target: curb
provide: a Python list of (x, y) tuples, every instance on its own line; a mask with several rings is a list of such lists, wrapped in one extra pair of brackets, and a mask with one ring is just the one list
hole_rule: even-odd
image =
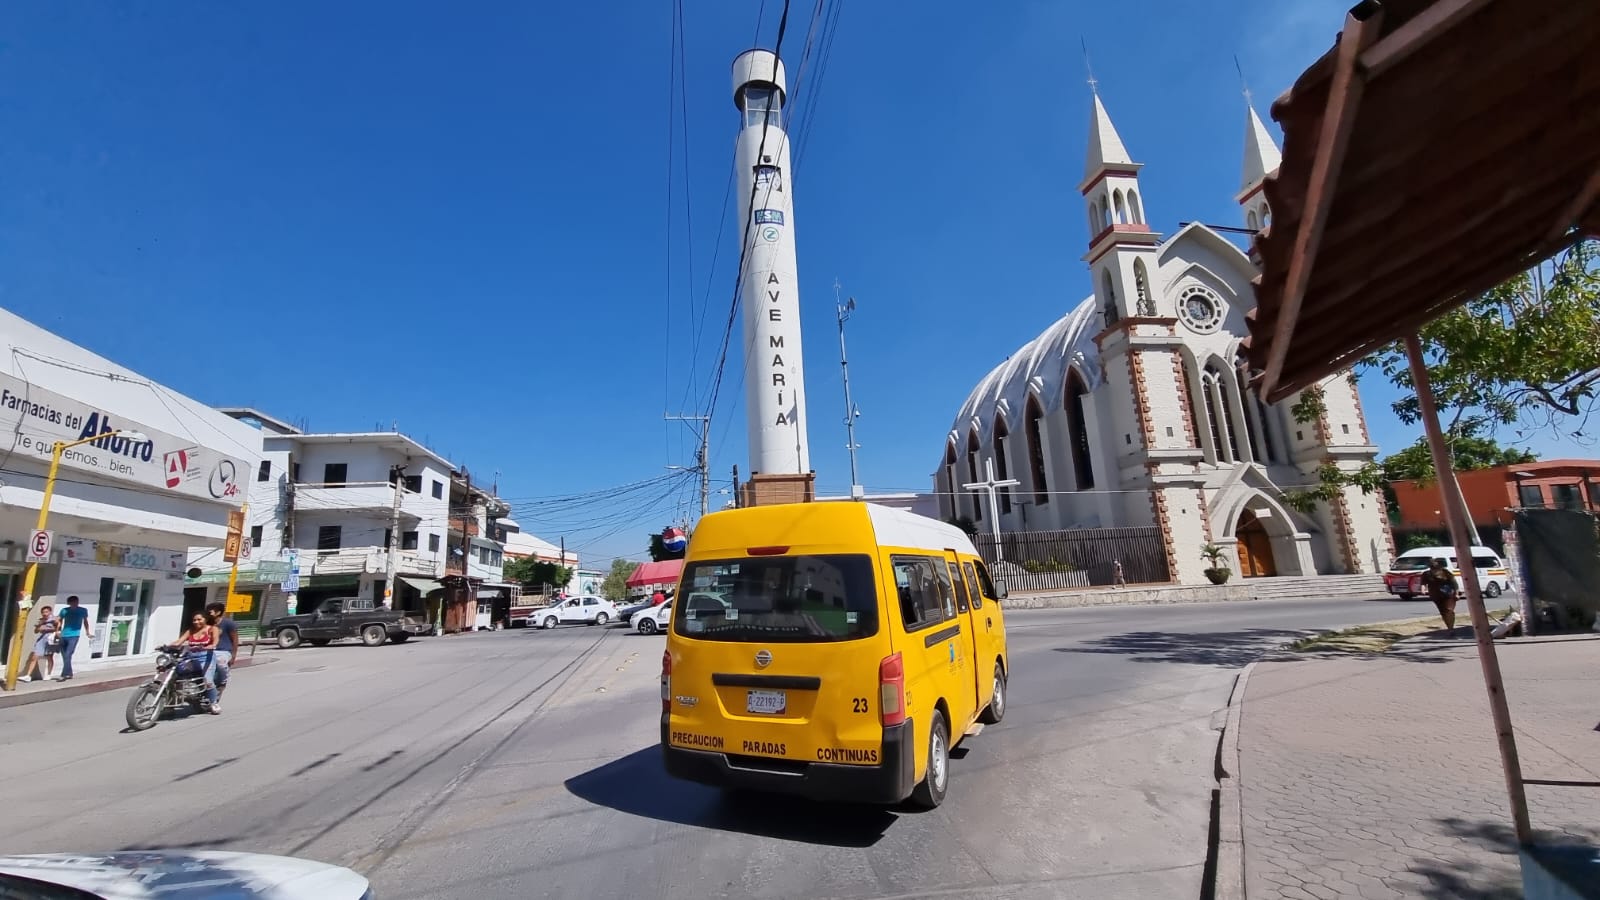
[[(149, 670), (142, 670), (136, 675), (124, 676), (33, 693), (14, 692), (0, 697), (0, 710), (90, 694), (110, 691), (135, 686), (151, 678)], [(230, 669), (245, 668), (277, 661), (276, 656), (263, 656), (259, 658), (246, 658), (231, 665)]]
[(1257, 663), (1246, 665), (1236, 680), (1228, 701), (1226, 719), (1219, 742), (1216, 767), (1218, 790), (1214, 811), (1213, 833), (1214, 837), (1212, 880), (1206, 895), (1217, 900), (1242, 900), (1246, 897), (1239, 745), (1243, 704), (1249, 679)]

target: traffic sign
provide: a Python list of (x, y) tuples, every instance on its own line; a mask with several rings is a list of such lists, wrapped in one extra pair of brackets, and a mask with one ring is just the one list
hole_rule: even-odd
[(238, 593), (234, 593), (229, 595), (226, 606), (227, 613), (246, 613), (250, 612), (253, 606), (254, 596), (250, 594)]
[(48, 563), (53, 543), (53, 532), (49, 530), (36, 530), (31, 532), (27, 547), (28, 552), (27, 561), (31, 563)]

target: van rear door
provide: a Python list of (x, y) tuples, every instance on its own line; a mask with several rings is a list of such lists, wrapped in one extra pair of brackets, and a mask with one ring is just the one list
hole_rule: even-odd
[[(734, 764), (783, 769), (782, 761), (792, 764), (816, 762), (876, 765), (880, 760), (883, 733), (878, 708), (880, 663), (889, 642), (867, 640), (883, 633), (873, 560), (868, 554), (785, 554), (689, 562), (684, 571), (679, 612), (673, 616), (669, 685), (671, 707), (668, 740), (674, 746), (727, 753)], [(863, 641), (881, 648), (863, 653)]]

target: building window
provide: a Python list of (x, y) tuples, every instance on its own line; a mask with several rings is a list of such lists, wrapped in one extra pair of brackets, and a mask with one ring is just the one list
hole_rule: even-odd
[(290, 477), (291, 481), (298, 483), (300, 478), (300, 463), (296, 462), (290, 462)]
[(331, 463), (324, 466), (323, 484), (332, 486), (345, 484), (347, 480), (347, 463)]
[(959, 499), (961, 495), (957, 477), (957, 454), (955, 441), (953, 438), (947, 441), (946, 451), (944, 459), (945, 490), (949, 492), (950, 504), (954, 516), (959, 517), (961, 513)]
[(774, 89), (765, 87), (748, 87), (743, 90), (744, 127), (761, 126), (781, 127), (782, 94)]
[(1077, 490), (1088, 490), (1094, 488), (1094, 480), (1085, 408), (1089, 398), (1089, 393), (1077, 371), (1073, 370), (1069, 375), (1065, 403), (1070, 434), (1071, 455)]
[(431, 496), (435, 499), (443, 499), (443, 483), (434, 479), (431, 485)]
[(263, 538), (264, 526), (260, 525), (256, 525), (251, 528), (250, 533), (250, 546), (253, 548), (260, 548)]
[(401, 550), (414, 550), (418, 549), (419, 541), (419, 536), (417, 531), (406, 531), (402, 533), (402, 539)]
[(337, 551), (341, 546), (341, 540), (342, 526), (335, 525), (319, 526), (317, 540), (317, 550), (322, 552), (331, 551)]
[(1136, 259), (1133, 265), (1138, 309), (1139, 315), (1150, 317), (1157, 315), (1150, 294), (1147, 273), (1143, 260)]
[(1588, 490), (1589, 500), (1591, 507), (1600, 509), (1600, 482), (1588, 482)]
[(1031, 474), (1035, 503), (1042, 506), (1049, 503), (1049, 498), (1042, 433), (1043, 410), (1036, 396), (1030, 394), (1026, 408), (1025, 419)]
[(1102, 298), (1101, 296), (1103, 319), (1105, 327), (1109, 327), (1117, 323), (1120, 319), (1120, 315), (1116, 297), (1113, 279), (1109, 269), (1105, 269), (1103, 273), (1102, 282)]
[(428, 545), (429, 552), (435, 553), (439, 552), (441, 544), (441, 537), (437, 534), (429, 534)]
[(404, 489), (409, 492), (420, 494), (422, 491), (422, 475), (404, 476)]
[(1535, 484), (1518, 484), (1518, 504), (1525, 508), (1542, 508), (1545, 504), (1542, 486)]
[(1572, 510), (1583, 510), (1583, 504), (1582, 497), (1577, 483), (1551, 484), (1553, 496), (1553, 505), (1558, 508)]
[[(1008, 428), (1003, 418), (997, 415), (994, 427), (994, 453), (998, 480), (1005, 480), (1010, 478), (1007, 460), (1006, 443), (1009, 436)], [(1001, 488), (999, 494), (1000, 512), (1005, 513), (1012, 513), (1012, 500), (1009, 488)]]
[[(978, 458), (980, 450), (980, 445), (977, 431), (975, 428), (969, 432), (967, 447), (967, 465), (969, 477), (968, 483), (977, 483), (982, 479), (978, 472)], [(974, 494), (972, 498), (973, 506), (973, 521), (981, 521), (983, 517), (983, 505)]]
[(262, 460), (259, 464), (257, 478), (257, 482), (265, 482), (270, 480), (271, 470), (271, 464), (270, 460)]

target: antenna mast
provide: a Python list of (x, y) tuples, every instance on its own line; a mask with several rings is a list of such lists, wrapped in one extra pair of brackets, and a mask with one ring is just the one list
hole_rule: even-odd
[(840, 284), (837, 278), (834, 285), (835, 289), (844, 395), (846, 407), (847, 448), (849, 453), (851, 476), (851, 499), (856, 500), (864, 499), (865, 493), (858, 476), (857, 457), (856, 451), (859, 447), (854, 438), (854, 422), (860, 413), (853, 403), (849, 386), (847, 353), (845, 335), (845, 324), (857, 305), (853, 297), (844, 303), (840, 303)]

